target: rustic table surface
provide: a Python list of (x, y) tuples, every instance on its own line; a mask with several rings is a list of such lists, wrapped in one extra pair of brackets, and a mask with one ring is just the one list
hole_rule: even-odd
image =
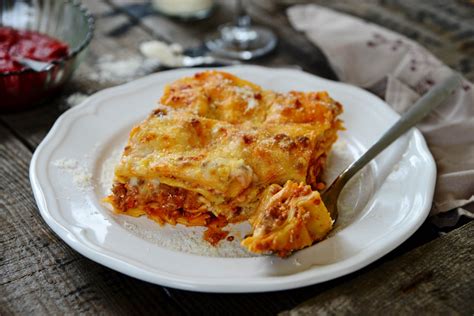
[[(104, 88), (120, 84), (120, 78), (112, 80), (94, 80), (99, 58), (108, 55), (118, 60), (139, 56), (138, 47), (141, 42), (154, 39), (180, 43), (186, 48), (199, 46), (205, 34), (215, 30), (217, 25), (233, 20), (233, 1), (220, 1), (212, 17), (204, 21), (188, 23), (173, 20), (154, 13), (146, 0), (86, 0), (85, 4), (96, 18), (95, 36), (86, 59), (61, 94), (46, 104), (26, 112), (0, 115), (0, 230), (0, 314), (69, 314), (73, 313), (130, 314), (154, 313), (171, 314), (277, 314), (339, 314), (424, 313), (473, 315), (474, 311), (472, 296), (474, 288), (473, 266), (474, 224), (465, 220), (449, 230), (438, 230), (428, 219), (411, 238), (391, 253), (360, 271), (332, 281), (295, 290), (256, 294), (213, 294), (195, 293), (158, 286), (134, 279), (104, 267), (78, 254), (57, 237), (42, 220), (32, 194), (28, 177), (29, 164), (32, 154), (59, 115), (73, 104), (71, 96), (79, 93), (89, 95)], [(474, 6), (471, 1), (423, 1), (401, 0), (339, 1), (321, 0), (315, 2), (358, 16), (401, 33), (420, 42), (447, 64), (461, 72), (472, 81), (474, 76)], [(256, 22), (273, 28), (281, 39), (275, 52), (252, 63), (270, 66), (298, 66), (306, 71), (328, 78), (337, 79), (319, 50), (289, 26), (285, 14), (285, 1), (250, 1), (248, 10)]]

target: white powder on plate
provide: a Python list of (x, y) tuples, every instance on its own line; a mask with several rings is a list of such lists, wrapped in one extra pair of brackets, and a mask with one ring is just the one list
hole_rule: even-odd
[(59, 159), (53, 162), (54, 166), (66, 172), (72, 176), (73, 183), (81, 190), (90, 190), (93, 188), (92, 183), (92, 176), (90, 172), (75, 159), (67, 159)]
[(110, 156), (103, 162), (101, 170), (100, 175), (99, 183), (104, 192), (108, 192), (106, 193), (109, 194), (113, 183), (114, 173), (114, 169), (120, 159), (122, 150), (119, 148), (111, 152)]
[[(117, 222), (128, 231), (138, 237), (161, 247), (176, 251), (188, 253), (197, 255), (213, 257), (254, 257), (258, 255), (250, 253), (244, 248), (240, 244), (242, 232), (249, 230), (249, 224), (246, 223), (234, 225), (229, 225), (225, 229), (229, 231), (229, 235), (235, 238), (231, 241), (225, 239), (221, 240), (217, 246), (213, 246), (203, 239), (203, 233), (206, 228), (202, 227), (186, 227), (181, 225), (173, 226), (169, 225), (161, 226), (145, 218), (131, 218), (125, 215), (121, 215), (116, 218)], [(143, 223), (143, 221), (150, 221), (150, 223)]]

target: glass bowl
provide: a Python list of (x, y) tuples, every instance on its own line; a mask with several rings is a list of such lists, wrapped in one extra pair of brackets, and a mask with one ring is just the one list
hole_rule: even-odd
[(0, 73), (0, 112), (15, 111), (32, 107), (41, 103), (58, 91), (71, 76), (74, 71), (84, 58), (89, 44), (92, 38), (94, 26), (94, 21), (91, 15), (78, 1), (70, 0), (0, 0), (0, 26), (37, 31), (63, 41), (69, 45), (69, 53), (66, 58), (52, 62), (54, 66), (45, 71), (37, 72), (30, 69)]

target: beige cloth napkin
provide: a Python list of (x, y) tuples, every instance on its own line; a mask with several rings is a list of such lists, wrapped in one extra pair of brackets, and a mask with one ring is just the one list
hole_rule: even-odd
[[(402, 113), (435, 84), (452, 74), (452, 70), (421, 46), (404, 36), (354, 17), (315, 5), (298, 5), (289, 8), (287, 12), (290, 22), (294, 28), (305, 33), (309, 39), (323, 51), (340, 80), (368, 89), (382, 97), (397, 113)], [(464, 79), (463, 85), (455, 94), (434, 111), (417, 126), (421, 130), (427, 141), (437, 164), (437, 182), (431, 216), (454, 209), (457, 213), (473, 217), (472, 208), (474, 197), (474, 86)], [(471, 212), (461, 207), (469, 205)]]

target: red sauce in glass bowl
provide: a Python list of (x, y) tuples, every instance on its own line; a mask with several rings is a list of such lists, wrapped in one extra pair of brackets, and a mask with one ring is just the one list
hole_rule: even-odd
[[(56, 93), (71, 75), (75, 67), (76, 62), (68, 62), (70, 51), (69, 45), (59, 40), (38, 32), (29, 30), (20, 30), (8, 27), (0, 27), (0, 112), (5, 112), (16, 111), (34, 106), (40, 103)], [(44, 62), (54, 62), (53, 67), (46, 71), (36, 72), (24, 66), (15, 60), (16, 56)]]
[(23, 57), (39, 61), (49, 62), (62, 59), (68, 56), (69, 52), (69, 48), (67, 44), (59, 40), (38, 32), (27, 30), (18, 30), (7, 27), (0, 27), (0, 73), (19, 71), (27, 68), (15, 60), (15, 56)]

